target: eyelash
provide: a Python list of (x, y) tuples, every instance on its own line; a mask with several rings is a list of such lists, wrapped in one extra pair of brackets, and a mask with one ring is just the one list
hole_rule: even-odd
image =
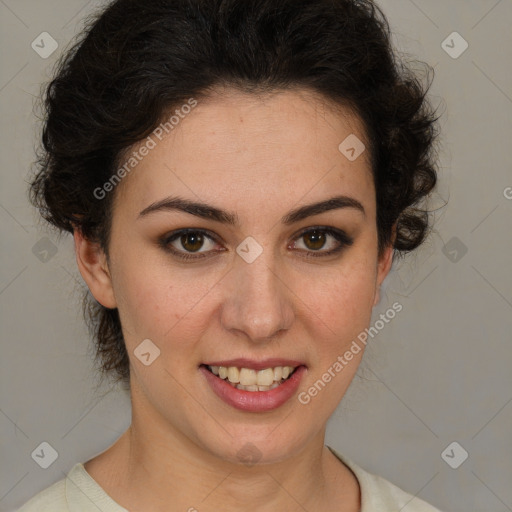
[[(329, 251), (321, 251), (307, 250), (304, 257), (309, 258), (326, 257), (340, 252), (347, 247), (352, 245), (354, 240), (343, 231), (329, 227), (316, 226), (305, 229), (296, 236), (295, 240), (299, 239), (310, 233), (316, 231), (330, 235), (338, 241), (340, 245), (336, 248)], [(174, 232), (169, 235), (162, 238), (158, 241), (160, 247), (182, 260), (198, 260), (209, 256), (207, 252), (200, 256), (176, 250), (169, 245), (183, 235), (191, 233), (195, 234), (199, 233), (205, 236), (214, 242), (218, 243), (217, 239), (206, 231), (201, 229), (189, 228)]]

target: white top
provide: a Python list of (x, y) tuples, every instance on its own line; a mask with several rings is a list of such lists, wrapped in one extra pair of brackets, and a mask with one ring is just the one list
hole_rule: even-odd
[[(40, 492), (23, 505), (17, 512), (129, 512), (112, 499), (86, 471), (82, 463), (76, 463), (66, 477)], [(355, 475), (359, 483), (361, 491), (361, 512), (440, 512), (439, 510), (420, 499), (404, 491), (382, 477), (369, 473), (350, 460), (328, 447), (334, 455), (350, 468)]]

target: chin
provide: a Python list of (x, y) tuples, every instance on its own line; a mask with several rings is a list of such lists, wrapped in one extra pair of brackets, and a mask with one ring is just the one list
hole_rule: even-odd
[[(293, 432), (285, 428), (286, 419), (281, 425), (268, 427), (259, 426), (245, 427), (244, 432), (232, 437), (225, 432), (222, 440), (217, 440), (210, 442), (203, 440), (203, 447), (214, 456), (232, 464), (239, 464), (248, 466), (279, 463), (299, 453), (310, 441), (313, 434), (308, 435), (302, 423), (300, 431)], [(231, 432), (236, 429), (225, 429)]]

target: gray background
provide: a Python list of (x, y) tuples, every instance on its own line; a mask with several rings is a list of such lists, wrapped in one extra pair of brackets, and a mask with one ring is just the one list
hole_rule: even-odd
[[(512, 188), (511, 124), (512, 114), (512, 2), (508, 0), (380, 0), (391, 23), (397, 48), (434, 66), (435, 78), (431, 92), (432, 102), (443, 110), (439, 189), (431, 204), (435, 209), (436, 230), (420, 250), (395, 266), (386, 280), (381, 304), (375, 309), (375, 319), (398, 300), (404, 309), (374, 338), (356, 379), (328, 426), (327, 443), (369, 471), (374, 472), (445, 511), (512, 511), (512, 394), (511, 349), (512, 305), (511, 240)], [(83, 462), (107, 448), (130, 424), (129, 396), (118, 387), (96, 387), (90, 340), (82, 319), (78, 293), (84, 285), (76, 267), (71, 236), (58, 237), (44, 228), (26, 199), (26, 186), (39, 126), (31, 110), (41, 84), (50, 77), (53, 64), (80, 27), (84, 17), (102, 3), (82, 0), (0, 0), (1, 52), (0, 102), (2, 107), (0, 223), (2, 246), (0, 270), (1, 344), (0, 419), (1, 438), (0, 511), (14, 510), (39, 490), (62, 478), (75, 462)], [(54, 447), (59, 457), (48, 469), (41, 469), (30, 455), (44, 440)], [(44, 60), (31, 47), (32, 41), (45, 30), (60, 44), (52, 55)], [(467, 50), (455, 59), (444, 50), (441, 43), (455, 30), (470, 44)], [(455, 440), (460, 446), (449, 452), (451, 463), (459, 461), (464, 448), (470, 456), (455, 470), (440, 455)], [(447, 39), (452, 53), (461, 48), (460, 41)]]

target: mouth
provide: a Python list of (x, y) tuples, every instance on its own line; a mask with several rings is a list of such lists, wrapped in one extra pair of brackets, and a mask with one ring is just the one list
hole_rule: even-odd
[(256, 370), (251, 368), (234, 366), (201, 365), (214, 375), (228, 383), (233, 387), (240, 390), (252, 392), (263, 391), (268, 391), (279, 387), (291, 377), (300, 365), (294, 366), (277, 366)]
[(289, 401), (296, 393), (304, 376), (308, 370), (306, 365), (298, 361), (279, 359), (268, 359), (264, 361), (257, 361), (242, 358), (226, 361), (210, 361), (199, 366), (199, 370), (203, 374), (206, 384), (215, 395), (228, 405), (236, 409), (252, 413), (267, 412), (277, 409)]

